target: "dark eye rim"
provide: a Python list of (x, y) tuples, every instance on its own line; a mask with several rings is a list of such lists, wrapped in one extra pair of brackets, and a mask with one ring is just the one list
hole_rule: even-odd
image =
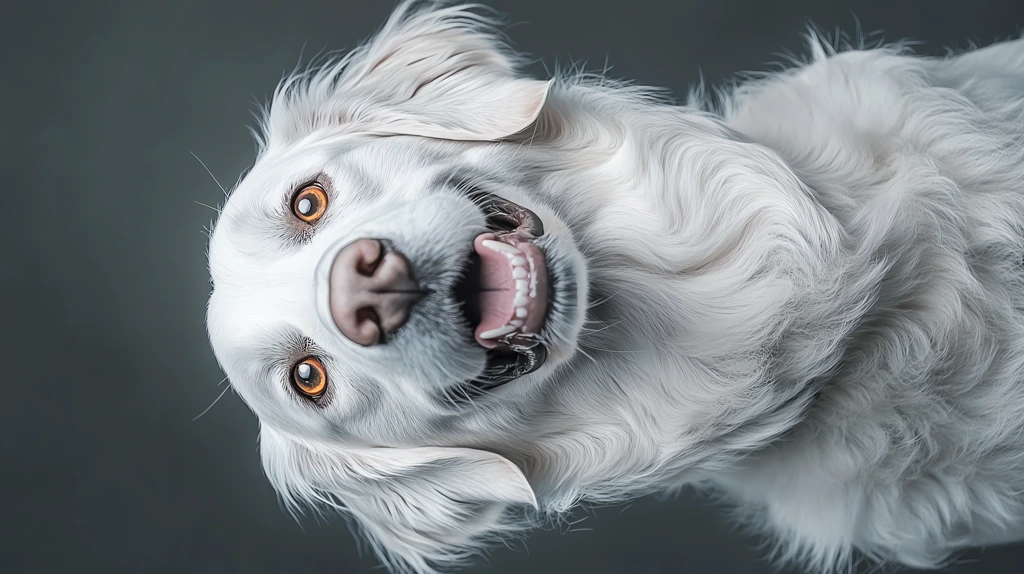
[[(324, 362), (316, 355), (308, 355), (294, 362), (289, 371), (289, 381), (292, 387), (301, 398), (317, 403), (327, 394), (330, 384), (330, 382)], [(298, 367), (310, 360), (314, 361), (319, 365), (318, 369), (324, 378), (323, 387), (318, 393), (312, 394), (305, 392), (299, 382), (296, 374)]]
[[(296, 230), (303, 236), (313, 231), (317, 225), (330, 216), (328, 209), (335, 203), (335, 195), (332, 179), (323, 171), (304, 178), (290, 187), (291, 191), (285, 198), (284, 207), (286, 213), (290, 216), (290, 220), (298, 226)], [(305, 220), (298, 215), (296, 203), (300, 194), (309, 187), (318, 187), (323, 194), (324, 206), (321, 215), (318, 219), (311, 221)]]
[[(323, 218), (330, 203), (330, 199), (327, 190), (318, 181), (298, 186), (294, 191), (290, 203), (292, 214), (300, 221), (308, 225), (315, 225)], [(317, 210), (308, 218), (299, 212), (297, 205), (301, 196), (311, 188), (319, 190), (320, 194), (318, 201)]]

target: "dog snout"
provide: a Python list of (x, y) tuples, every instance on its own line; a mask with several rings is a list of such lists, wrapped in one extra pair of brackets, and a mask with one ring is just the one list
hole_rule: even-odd
[(344, 336), (353, 342), (363, 346), (370, 346), (384, 342), (385, 335), (394, 333), (408, 320), (412, 307), (422, 294), (413, 277), (411, 266), (406, 258), (377, 239), (364, 238), (355, 241), (344, 247), (337, 255), (331, 269), (329, 301), (332, 318)]

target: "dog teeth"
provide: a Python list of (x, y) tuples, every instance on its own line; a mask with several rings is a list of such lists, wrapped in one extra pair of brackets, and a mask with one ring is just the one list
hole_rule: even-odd
[(481, 339), (492, 339), (500, 337), (511, 333), (517, 329), (517, 327), (510, 324), (502, 327), (484, 332), (479, 335)]
[(521, 256), (521, 252), (516, 248), (503, 242), (492, 240), (484, 240), (482, 243), (483, 246), (494, 251), (513, 256)]
[(482, 245), (490, 250), (504, 254), (510, 263), (515, 287), (514, 310), (514, 316), (505, 326), (481, 333), (480, 337), (484, 339), (493, 339), (508, 335), (524, 325), (528, 314), (526, 306), (536, 295), (536, 279), (529, 270), (533, 268), (533, 262), (529, 255), (523, 252), (516, 247), (500, 241), (492, 240), (483, 240)]

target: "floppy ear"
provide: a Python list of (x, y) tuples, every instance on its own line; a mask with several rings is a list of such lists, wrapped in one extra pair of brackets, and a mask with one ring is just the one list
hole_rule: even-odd
[(472, 6), (440, 6), (435, 2), (403, 1), (375, 38), (338, 61), (330, 62), (316, 70), (286, 79), (276, 90), (269, 114), (264, 123), (264, 136), (272, 146), (293, 141), (316, 130), (332, 127), (354, 132), (382, 135), (412, 135), (443, 139), (474, 141), (498, 140), (524, 130), (536, 120), (546, 100), (551, 83), (518, 76), (519, 58), (498, 39), (494, 20), (474, 11)]
[(520, 529), (507, 511), (515, 505), (537, 506), (534, 494), (522, 472), (510, 461), (494, 453), (466, 448), (370, 448), (350, 450), (318, 442), (300, 442), (262, 424), (260, 436), (260, 448), (265, 474), (293, 514), (302, 507), (331, 508), (346, 511), (356, 518), (381, 560), (392, 569), (419, 573), (434, 572), (435, 566), (456, 564), (480, 551), (487, 540)]

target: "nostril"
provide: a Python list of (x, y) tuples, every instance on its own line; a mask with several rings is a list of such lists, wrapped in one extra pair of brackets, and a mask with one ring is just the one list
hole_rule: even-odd
[(369, 240), (360, 250), (360, 256), (356, 262), (356, 271), (360, 274), (366, 277), (372, 277), (380, 266), (387, 253), (380, 242), (375, 240)]
[(370, 346), (374, 344), (380, 344), (384, 342), (385, 332), (380, 316), (374, 308), (370, 307), (362, 307), (356, 311), (356, 320), (360, 336), (360, 340), (355, 342), (365, 346)]

